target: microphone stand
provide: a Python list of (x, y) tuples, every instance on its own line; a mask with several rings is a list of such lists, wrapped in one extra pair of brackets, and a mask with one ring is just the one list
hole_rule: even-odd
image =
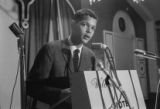
[[(116, 103), (115, 103), (113, 95), (111, 90), (109, 81), (110, 77), (111, 76), (106, 76), (105, 81), (106, 84), (108, 88), (110, 95), (114, 108), (116, 107)], [(116, 95), (117, 100), (118, 99), (117, 94)], [(116, 93), (115, 90), (114, 88), (114, 92)]]
[(26, 85), (25, 83), (26, 77), (25, 73), (26, 75), (25, 64), (25, 52), (24, 37), (24, 33), (20, 27), (15, 23), (13, 23), (13, 24), (9, 26), (10, 30), (14, 33), (17, 38), (17, 43), (19, 56), (20, 64), (20, 87), (21, 91), (20, 89), (21, 97), (21, 109), (25, 109), (26, 107), (26, 103), (25, 105), (26, 101)]
[(109, 80), (113, 81), (111, 77), (110, 78), (110, 74), (109, 76), (108, 74), (103, 67), (102, 63), (98, 63), (97, 65), (103, 72), (106, 76), (105, 81), (105, 83), (108, 88), (110, 95), (114, 108), (116, 107), (116, 103), (115, 103), (113, 95), (110, 87), (110, 83)]
[[(105, 49), (106, 56), (110, 65), (110, 67), (109, 72), (112, 77), (113, 77), (111, 70), (112, 70), (119, 84), (120, 87), (121, 85), (121, 84), (117, 76), (117, 73), (113, 71), (117, 71), (113, 69), (116, 67), (113, 67), (114, 63), (113, 64), (113, 66), (110, 59), (110, 56), (112, 57), (112, 62), (113, 62), (113, 58), (112, 55), (109, 56), (108, 52), (107, 54), (107, 47), (109, 51), (110, 50), (107, 46)], [(118, 102), (119, 102), (117, 94), (115, 87), (113, 87), (114, 91), (117, 101)], [(111, 54), (111, 52), (109, 53)]]
[[(11, 32), (19, 33), (14, 35), (16, 35), (18, 39), (17, 40), (19, 53), (20, 65), (20, 78), (21, 94), (21, 109), (26, 109), (26, 86), (25, 82), (26, 78), (26, 75), (25, 62), (26, 64), (25, 59), (25, 51), (24, 36), (24, 32), (22, 35), (21, 29), (21, 28), (20, 28), (18, 26), (14, 26), (19, 28), (12, 28), (13, 27), (9, 28), (12, 30), (13, 29), (13, 31)], [(29, 18), (29, 9), (31, 5), (32, 4), (33, 4), (35, 0), (16, 0), (17, 5), (18, 3), (19, 10), (18, 15), (19, 13), (19, 26), (24, 28), (22, 28), (23, 29), (27, 29), (29, 26), (29, 22), (28, 24)]]
[(24, 41), (24, 37), (20, 37), (18, 40), (19, 55), (20, 59), (20, 76), (21, 90), (21, 108), (24, 109), (26, 108), (26, 103), (25, 105), (26, 101), (26, 84), (25, 83), (26, 77), (25, 73), (26, 75), (25, 70), (25, 52)]
[[(127, 103), (128, 101), (129, 108), (132, 109), (127, 96), (124, 90), (122, 90), (122, 88), (117, 85), (115, 81), (114, 81), (112, 77), (111, 78), (109, 74), (108, 76), (108, 74), (103, 67), (99, 64), (98, 63), (98, 67), (103, 71), (106, 76), (105, 82), (106, 81), (107, 82), (106, 86), (107, 85), (109, 89), (109, 93), (110, 92), (113, 105), (116, 106), (115, 102), (114, 101), (112, 93), (110, 91), (111, 91), (109, 86), (107, 84), (109, 84), (109, 79), (115, 88), (116, 87), (123, 96), (126, 101)], [(115, 108), (114, 107), (114, 109), (115, 109)]]
[[(160, 60), (160, 57), (158, 55), (152, 54), (148, 54), (145, 50), (144, 53), (139, 53), (135, 52), (135, 55), (139, 57), (148, 58), (146, 59), (157, 60), (155, 61)], [(156, 98), (154, 109), (157, 109), (157, 104), (158, 106), (157, 102), (158, 103), (159, 89), (160, 85), (160, 77), (159, 79), (157, 87)]]
[[(117, 75), (117, 74), (114, 62), (112, 54), (109, 48), (107, 47), (106, 46), (105, 53), (107, 58), (110, 65), (110, 68), (113, 72), (116, 80), (118, 84), (117, 86), (113, 79), (110, 78), (110, 75), (108, 79), (110, 79), (113, 84), (120, 92), (123, 96), (125, 100), (128, 104), (129, 108), (132, 109), (128, 98), (124, 90), (122, 90), (122, 86), (120, 81)], [(114, 87), (114, 91), (118, 102), (119, 102), (115, 88)], [(100, 69), (104, 72), (106, 72), (104, 73), (108, 75), (106, 71), (102, 68)], [(115, 103), (113, 100), (114, 105), (115, 107)], [(109, 54), (107, 53), (109, 52)], [(111, 60), (110, 59), (111, 56)], [(112, 60), (112, 62), (110, 61)], [(108, 52), (107, 51), (108, 49)]]

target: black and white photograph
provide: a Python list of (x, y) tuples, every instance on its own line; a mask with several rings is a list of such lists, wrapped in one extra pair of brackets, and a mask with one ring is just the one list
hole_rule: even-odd
[(160, 109), (160, 12), (160, 0), (0, 0), (0, 85), (0, 109)]

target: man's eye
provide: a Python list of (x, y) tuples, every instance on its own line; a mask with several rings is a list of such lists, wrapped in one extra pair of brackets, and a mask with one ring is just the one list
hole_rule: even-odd
[(85, 23), (81, 23), (82, 26), (86, 26), (86, 24)]
[(96, 27), (92, 27), (92, 30), (96, 30)]

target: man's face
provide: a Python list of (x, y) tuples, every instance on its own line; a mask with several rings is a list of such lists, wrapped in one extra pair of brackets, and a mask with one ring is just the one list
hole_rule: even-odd
[(76, 34), (76, 39), (79, 40), (80, 43), (88, 43), (89, 40), (90, 42), (90, 40), (93, 36), (96, 28), (97, 20), (92, 17), (88, 16), (86, 16), (83, 20), (76, 23), (76, 27), (72, 28), (73, 29), (75, 30)]

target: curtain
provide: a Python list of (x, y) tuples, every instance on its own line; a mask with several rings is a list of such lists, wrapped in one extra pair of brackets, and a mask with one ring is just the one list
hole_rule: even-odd
[[(75, 10), (74, 9), (71, 4), (68, 0), (35, 0), (34, 4), (32, 5), (31, 6), (30, 12), (29, 29), (25, 30), (25, 35), (26, 61), (26, 72), (28, 72), (32, 66), (34, 61), (34, 59), (37, 53), (42, 46), (49, 41), (50, 38), (48, 37), (54, 37), (50, 39), (57, 40), (61, 40), (68, 37), (70, 33), (70, 25), (72, 16)], [(53, 34), (52, 35), (54, 36), (49, 36), (50, 31), (50, 19), (52, 22), (52, 30), (51, 30)]]
[[(49, 36), (49, 28), (50, 20), (51, 12), (50, 14), (51, 6), (51, 0), (35, 0), (35, 2), (31, 5), (30, 10), (29, 28), (25, 30), (25, 45), (26, 63), (26, 73), (28, 73), (34, 62), (34, 59), (38, 51), (43, 45), (44, 44), (48, 42)], [(26, 109), (31, 109), (31, 107), (33, 103), (33, 99), (31, 97), (27, 96), (26, 105)]]
[[(55, 20), (55, 14), (52, 15), (53, 24), (52, 22), (53, 27), (56, 27), (54, 28), (53, 29), (54, 34), (55, 32), (54, 36), (54, 39), (57, 40), (61, 40), (67, 38), (68, 38), (69, 35), (71, 30), (71, 20), (73, 15), (75, 11), (71, 3), (69, 2), (71, 1), (65, 0), (54, 0), (55, 3), (53, 3), (53, 7), (57, 7), (56, 8), (55, 10), (53, 8), (52, 12), (54, 10), (54, 13), (56, 13), (56, 16), (57, 16)], [(55, 11), (56, 10), (56, 12)]]
[(34, 60), (34, 59), (38, 51), (42, 46), (44, 44), (47, 42), (48, 42), (49, 36), (49, 27), (51, 12), (50, 14), (51, 6), (51, 0), (35, 0), (34, 4), (32, 6), (31, 4), (30, 15), (29, 27), (25, 32), (25, 39), (26, 55), (26, 71), (27, 73), (33, 64)]
[[(26, 31), (25, 29), (25, 43), (26, 61), (26, 72), (28, 73), (32, 66), (34, 62), (35, 57), (41, 47), (46, 43), (52, 40), (52, 41), (56, 40), (60, 40), (68, 37), (70, 33), (70, 26), (71, 18), (74, 12), (73, 8), (68, 0), (35, 0), (34, 4), (30, 6), (30, 12), (29, 27)], [(27, 109), (30, 109), (32, 104), (33, 99), (27, 97)], [(52, 31), (51, 28), (50, 27), (52, 27)]]

